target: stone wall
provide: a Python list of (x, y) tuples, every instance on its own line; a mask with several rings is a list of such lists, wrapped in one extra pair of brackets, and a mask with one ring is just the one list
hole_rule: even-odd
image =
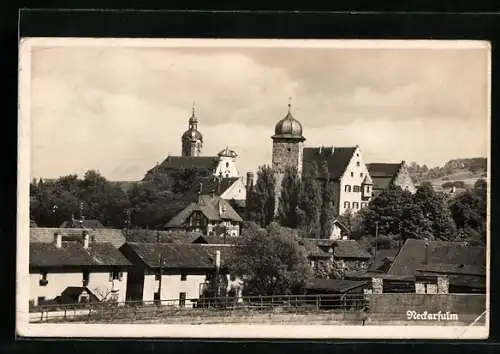
[(273, 142), (272, 161), (273, 169), (278, 172), (284, 172), (286, 167), (290, 166), (294, 166), (298, 169), (299, 173), (301, 173), (303, 161), (303, 143), (295, 140), (278, 139)]

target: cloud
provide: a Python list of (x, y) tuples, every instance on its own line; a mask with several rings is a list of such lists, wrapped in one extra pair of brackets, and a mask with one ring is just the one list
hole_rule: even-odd
[(258, 165), (271, 162), (271, 136), (276, 122), (285, 116), (289, 96), (293, 97), (292, 114), (302, 122), (307, 145), (360, 144), (367, 160), (389, 161), (414, 160), (431, 164), (439, 163), (453, 157), (486, 154), (486, 53), (477, 51), (420, 51), (315, 49), (301, 50), (295, 49), (199, 48), (54, 47), (50, 48), (35, 48), (32, 54), (31, 114), (32, 134), (32, 174), (37, 177), (54, 177), (70, 173), (81, 173), (90, 168), (99, 169), (108, 179), (140, 179), (148, 169), (171, 153), (180, 155), (180, 136), (186, 128), (191, 106), (194, 100), (205, 139), (204, 155), (213, 155), (227, 145), (239, 153), (240, 171), (255, 170)]

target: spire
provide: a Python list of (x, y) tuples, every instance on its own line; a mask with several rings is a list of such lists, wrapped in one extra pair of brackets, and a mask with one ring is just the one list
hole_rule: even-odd
[(292, 98), (290, 95), (289, 99), (288, 108), (288, 112), (290, 115), (291, 111), (291, 104)]
[(192, 115), (194, 118), (195, 114), (195, 101), (193, 101), (192, 108)]

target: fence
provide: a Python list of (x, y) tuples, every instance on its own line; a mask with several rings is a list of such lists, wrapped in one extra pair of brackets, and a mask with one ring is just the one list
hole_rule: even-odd
[(261, 314), (278, 315), (328, 315), (330, 319), (342, 321), (349, 320), (360, 321), (368, 316), (375, 321), (408, 321), (408, 311), (419, 313), (448, 312), (459, 316), (458, 321), (470, 323), (485, 310), (485, 295), (477, 294), (348, 294), (344, 295), (292, 295), (270, 296), (248, 296), (237, 299), (225, 297), (216, 298), (178, 299), (155, 301), (129, 301), (121, 303), (94, 303), (67, 305), (47, 305), (30, 308), (30, 322), (74, 321), (83, 322), (128, 322), (164, 319), (174, 322), (196, 318), (202, 322), (207, 319), (235, 317), (247, 319)]

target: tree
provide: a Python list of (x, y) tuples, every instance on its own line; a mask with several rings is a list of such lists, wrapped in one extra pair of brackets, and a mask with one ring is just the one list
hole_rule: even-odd
[(423, 213), (425, 218), (429, 220), (431, 224), (431, 231), (435, 238), (441, 240), (448, 240), (453, 239), (456, 235), (455, 225), (445, 199), (443, 195), (435, 192), (431, 184), (427, 182), (423, 182), (417, 189), (417, 191), (414, 196), (414, 201), (417, 206), (419, 206)]
[(294, 230), (287, 229), (273, 223), (266, 228), (261, 228), (253, 222), (243, 232), (233, 253), (229, 266), (231, 273), (242, 278), (244, 293), (248, 295), (284, 295), (301, 293), (306, 280), (311, 276), (311, 270), (305, 252), (299, 243)]
[(344, 277), (345, 271), (339, 263), (333, 259), (323, 260), (315, 262), (314, 273), (314, 277), (320, 279), (341, 279)]
[(296, 228), (299, 224), (299, 200), (301, 193), (301, 181), (296, 168), (294, 167), (287, 167), (285, 171), (281, 186), (281, 192), (279, 197), (278, 210), (278, 219), (281, 225), (285, 227)]
[(299, 200), (299, 216), (300, 228), (306, 232), (310, 237), (315, 238), (321, 237), (321, 232), (320, 217), (322, 209), (322, 202), (321, 187), (318, 180), (318, 167), (316, 163), (314, 163), (306, 169), (305, 167), (302, 182), (302, 188)]
[(329, 238), (333, 229), (333, 225), (336, 215), (334, 200), (335, 200), (334, 195), (333, 183), (330, 179), (330, 174), (328, 169), (328, 165), (326, 161), (322, 161), (319, 174), (320, 178), (323, 183), (322, 190), (322, 205), (320, 217), (321, 235), (324, 238)]
[(255, 187), (249, 198), (249, 206), (248, 204), (250, 218), (261, 226), (264, 227), (270, 224), (274, 220), (275, 206), (275, 187), (276, 181), (273, 170), (270, 166), (262, 165), (258, 169)]

